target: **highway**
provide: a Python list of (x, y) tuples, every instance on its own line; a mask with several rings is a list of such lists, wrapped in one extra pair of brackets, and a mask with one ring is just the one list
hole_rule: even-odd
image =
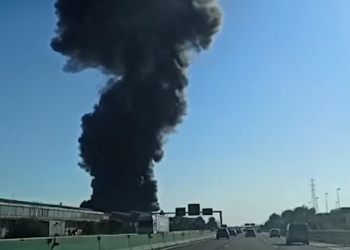
[(285, 243), (285, 238), (269, 238), (268, 234), (262, 233), (259, 233), (256, 238), (245, 238), (243, 234), (236, 237), (232, 237), (228, 240), (226, 239), (222, 239), (216, 240), (216, 239), (185, 246), (173, 248), (175, 250), (350, 250), (350, 247), (343, 247), (330, 244), (321, 243), (317, 242), (310, 242), (310, 245), (295, 244), (288, 246)]

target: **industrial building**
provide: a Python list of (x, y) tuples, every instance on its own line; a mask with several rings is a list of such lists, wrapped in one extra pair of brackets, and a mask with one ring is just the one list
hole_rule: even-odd
[(13, 200), (0, 198), (0, 218), (3, 219), (28, 218), (44, 219), (51, 220), (65, 220), (63, 221), (72, 220), (95, 221), (99, 221), (103, 219), (108, 219), (104, 213), (91, 210), (67, 206), (63, 206), (62, 204), (56, 205), (40, 203), (23, 201)]
[(118, 212), (105, 213), (82, 208), (67, 206), (60, 204), (50, 204), (35, 202), (22, 201), (11, 199), (0, 198), (0, 238), (5, 236), (11, 226), (18, 220), (22, 218), (39, 220), (45, 224), (47, 228), (47, 235), (65, 235), (69, 233), (67, 232), (81, 227), (85, 222), (90, 221), (97, 222), (105, 220), (112, 220), (120, 222), (124, 232), (132, 232), (136, 229), (134, 225), (138, 216), (149, 214), (136, 211), (130, 211), (130, 213)]

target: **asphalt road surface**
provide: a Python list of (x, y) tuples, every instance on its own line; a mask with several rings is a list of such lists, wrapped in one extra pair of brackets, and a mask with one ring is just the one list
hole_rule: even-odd
[(174, 250), (350, 250), (350, 247), (345, 247), (334, 245), (316, 242), (310, 242), (310, 245), (295, 244), (288, 246), (286, 244), (285, 238), (269, 238), (267, 234), (262, 233), (258, 234), (256, 238), (245, 238), (243, 234), (236, 237), (232, 237), (228, 240), (229, 239), (221, 239), (217, 240), (215, 239), (194, 244), (185, 246), (179, 247), (174, 248)]

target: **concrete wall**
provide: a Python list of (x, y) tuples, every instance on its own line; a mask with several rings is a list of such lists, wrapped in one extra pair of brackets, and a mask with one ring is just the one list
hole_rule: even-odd
[(58, 235), (61, 236), (65, 235), (65, 222), (63, 221), (55, 221), (51, 220), (53, 221), (49, 221), (49, 235), (52, 236)]

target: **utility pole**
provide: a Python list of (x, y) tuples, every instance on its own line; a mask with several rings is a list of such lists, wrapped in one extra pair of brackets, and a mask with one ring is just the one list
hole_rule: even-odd
[(338, 188), (336, 189), (337, 193), (337, 200), (338, 208), (342, 207), (340, 205), (339, 191), (342, 189)]
[(316, 194), (315, 186), (315, 182), (313, 178), (311, 180), (311, 201), (312, 205), (315, 210), (316, 213), (318, 213), (318, 204)]
[(326, 209), (326, 213), (328, 213), (328, 193), (325, 193), (325, 201)]

